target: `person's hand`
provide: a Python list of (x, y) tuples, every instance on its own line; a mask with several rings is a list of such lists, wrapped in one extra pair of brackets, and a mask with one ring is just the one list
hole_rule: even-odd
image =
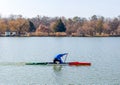
[(67, 55), (68, 55), (68, 53), (64, 53)]

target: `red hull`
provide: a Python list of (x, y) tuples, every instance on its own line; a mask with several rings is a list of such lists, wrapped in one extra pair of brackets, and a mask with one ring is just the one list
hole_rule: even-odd
[(88, 62), (70, 62), (69, 65), (72, 66), (81, 66), (85, 65), (86, 66), (90, 66), (92, 64)]

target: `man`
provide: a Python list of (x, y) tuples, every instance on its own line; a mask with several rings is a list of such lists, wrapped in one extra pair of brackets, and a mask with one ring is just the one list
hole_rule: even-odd
[(65, 54), (59, 54), (54, 58), (53, 63), (58, 64), (62, 64), (63, 62), (61, 58), (65, 55), (68, 55), (68, 53), (63, 53)]

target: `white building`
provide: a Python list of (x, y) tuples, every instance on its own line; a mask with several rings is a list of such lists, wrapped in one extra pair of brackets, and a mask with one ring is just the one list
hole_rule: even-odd
[(5, 32), (5, 36), (10, 36), (11, 34), (10, 30), (8, 28)]

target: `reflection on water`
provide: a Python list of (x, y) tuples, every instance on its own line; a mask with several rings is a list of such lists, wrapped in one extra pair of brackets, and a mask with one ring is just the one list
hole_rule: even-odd
[(25, 62), (0, 62), (0, 66), (10, 66), (8, 65), (20, 66), (25, 65)]
[(62, 70), (62, 65), (54, 65), (53, 67), (54, 71), (58, 72)]
[(63, 76), (62, 69), (62, 65), (54, 65), (53, 67), (54, 73), (55, 85), (63, 85), (63, 79), (65, 79), (61, 76)]

